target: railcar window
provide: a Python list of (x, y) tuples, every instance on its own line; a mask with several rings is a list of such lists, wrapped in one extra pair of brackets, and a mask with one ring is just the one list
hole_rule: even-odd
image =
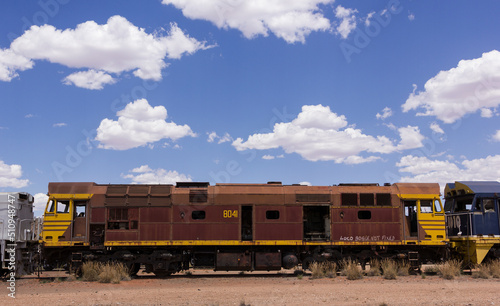
[(483, 199), (483, 203), (485, 211), (486, 212), (494, 212), (494, 206), (495, 200), (493, 199)]
[(389, 193), (377, 193), (376, 196), (376, 201), (378, 206), (391, 206), (391, 194)]
[(432, 201), (430, 200), (420, 200), (420, 207), (421, 213), (431, 213), (433, 212), (432, 205)]
[(365, 220), (371, 219), (371, 211), (365, 210), (361, 210), (359, 211), (358, 212), (358, 219)]
[(206, 212), (201, 210), (197, 211), (193, 211), (192, 214), (192, 219), (195, 220), (201, 220), (205, 219), (206, 215)]
[(55, 201), (51, 200), (50, 201), (48, 205), (49, 208), (48, 208), (47, 212), (49, 212), (53, 213), (55, 208)]
[(374, 194), (368, 193), (361, 193), (360, 196), (360, 206), (374, 206), (375, 204)]
[(279, 219), (280, 215), (280, 212), (277, 210), (270, 210), (266, 211), (266, 219), (271, 219), (271, 220), (275, 219)]
[(86, 213), (86, 206), (87, 202), (85, 201), (74, 201), (75, 209), (75, 213), (76, 217), (85, 217)]
[(357, 194), (355, 193), (342, 193), (341, 196), (342, 205), (345, 206), (357, 206)]
[(467, 197), (463, 197), (457, 198), (455, 199), (454, 212), (458, 212), (469, 211), (471, 210), (472, 204), (474, 197), (472, 196), (465, 196)]
[(475, 202), (474, 209), (476, 212), (482, 212), (481, 201), (481, 199), (480, 198), (476, 198)]
[(439, 200), (435, 199), (437, 200), (434, 200), (434, 208), (436, 213), (440, 213), (442, 212), (442, 208)]
[(451, 212), (452, 209), (454, 205), (454, 203), (453, 199), (449, 199), (445, 200), (445, 212)]
[(69, 201), (58, 201), (57, 204), (57, 213), (68, 213), (69, 211)]

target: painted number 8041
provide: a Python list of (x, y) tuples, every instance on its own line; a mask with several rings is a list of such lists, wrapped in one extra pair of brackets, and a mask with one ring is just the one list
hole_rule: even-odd
[(238, 216), (238, 210), (223, 210), (223, 218), (237, 218)]

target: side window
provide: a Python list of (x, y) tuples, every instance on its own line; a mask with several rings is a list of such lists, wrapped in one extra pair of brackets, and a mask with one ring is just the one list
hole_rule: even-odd
[(57, 201), (57, 213), (68, 213), (69, 211), (69, 200), (64, 200), (66, 201)]
[(481, 203), (481, 198), (477, 197), (476, 197), (475, 201), (474, 210), (477, 212), (482, 212)]
[(344, 206), (357, 206), (357, 194), (355, 193), (344, 193), (342, 194), (341, 195), (341, 201), (342, 201), (341, 205)]
[(53, 213), (55, 208), (55, 202), (54, 200), (50, 200), (47, 205), (47, 212)]
[(371, 219), (371, 211), (365, 210), (362, 210), (358, 211), (358, 219), (364, 220), (368, 220)]
[(86, 215), (86, 207), (87, 201), (74, 201), (75, 211), (75, 216), (78, 217), (85, 217)]
[(439, 200), (435, 199), (434, 202), (434, 211), (437, 213), (442, 213), (442, 209), (441, 204)]
[(269, 210), (267, 211), (266, 212), (266, 219), (271, 219), (275, 220), (280, 218), (279, 217), (280, 215), (278, 210)]
[(483, 203), (485, 211), (486, 212), (494, 212), (494, 206), (495, 200), (493, 199), (483, 199)]
[(431, 213), (433, 212), (432, 205), (432, 201), (430, 200), (420, 200), (420, 207), (421, 213)]
[(193, 220), (201, 220), (205, 219), (206, 215), (205, 211), (201, 210), (197, 211), (194, 211), (192, 212), (192, 216), (191, 216)]

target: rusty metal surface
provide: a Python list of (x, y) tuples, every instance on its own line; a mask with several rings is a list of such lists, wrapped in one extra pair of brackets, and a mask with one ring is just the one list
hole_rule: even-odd
[(281, 270), (282, 262), (281, 257), (282, 259), (281, 253), (277, 252), (256, 252), (254, 256), (255, 256), (255, 262), (254, 266), (255, 270), (263, 270), (267, 271), (274, 270)]
[(364, 223), (356, 222), (358, 223), (351, 222), (353, 223), (335, 223), (332, 227), (332, 241), (355, 242), (371, 243), (376, 242), (396, 242), (401, 241), (400, 229), (402, 224), (398, 223)]
[[(331, 219), (333, 223), (345, 223), (358, 222), (362, 223), (385, 222), (400, 222), (401, 208), (397, 207), (334, 207), (332, 210)], [(358, 213), (361, 211), (371, 211), (371, 218), (368, 220), (362, 220), (358, 219)]]
[(244, 271), (251, 270), (252, 266), (251, 257), (251, 253), (217, 253), (216, 260), (216, 266), (217, 270), (225, 270), (230, 271), (228, 270)]
[(174, 223), (172, 226), (172, 239), (175, 240), (239, 240), (240, 238), (239, 231), (240, 231), (238, 223), (211, 223), (201, 222), (199, 223)]
[(168, 223), (171, 222), (171, 214), (172, 208), (170, 207), (141, 207), (140, 210), (140, 220), (141, 224), (143, 223), (158, 222)]
[(139, 230), (140, 235), (138, 239), (148, 241), (152, 240), (163, 241), (170, 240), (170, 229), (171, 225), (168, 223), (140, 223)]
[(107, 230), (105, 234), (105, 237), (106, 241), (137, 241), (139, 237), (138, 232), (137, 230)]
[(92, 193), (92, 188), (95, 184), (96, 183), (88, 182), (83, 182), (65, 183), (51, 182), (48, 186), (48, 190), (49, 194), (88, 194)]
[(440, 188), (438, 183), (396, 183), (392, 185), (395, 189), (394, 193), (401, 194), (434, 194), (439, 195), (440, 193)]
[(104, 223), (106, 219), (106, 208), (102, 207), (98, 207), (100, 208), (93, 208), (91, 209), (90, 222), (93, 223)]
[(267, 223), (256, 223), (254, 231), (254, 240), (302, 240), (303, 232), (303, 228), (302, 223), (275, 223), (271, 224)]

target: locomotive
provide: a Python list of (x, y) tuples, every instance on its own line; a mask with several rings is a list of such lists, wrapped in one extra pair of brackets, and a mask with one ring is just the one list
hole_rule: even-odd
[(435, 183), (347, 184), (325, 186), (283, 185), (280, 181), (263, 184), (211, 184), (203, 182), (181, 182), (174, 185), (104, 184), (79, 183), (49, 183), (48, 201), (42, 221), (33, 217), (33, 197), (27, 193), (0, 193), (0, 239), (2, 266), (2, 275), (16, 270), (16, 276), (31, 273), (42, 264), (46, 271), (60, 266), (76, 273), (85, 261), (118, 261), (127, 265), (133, 275), (142, 267), (148, 272), (163, 276), (189, 269), (206, 268), (227, 271), (249, 271), (290, 269), (300, 266), (306, 270), (312, 262), (332, 261), (337, 262), (347, 258), (358, 261), (362, 267), (372, 258), (405, 260), (416, 270), (423, 263), (434, 263), (455, 257), (470, 265), (479, 264), (485, 260), (500, 258), (499, 182), (457, 182), (447, 184), (444, 192), (445, 204), (441, 202), (439, 185)]

